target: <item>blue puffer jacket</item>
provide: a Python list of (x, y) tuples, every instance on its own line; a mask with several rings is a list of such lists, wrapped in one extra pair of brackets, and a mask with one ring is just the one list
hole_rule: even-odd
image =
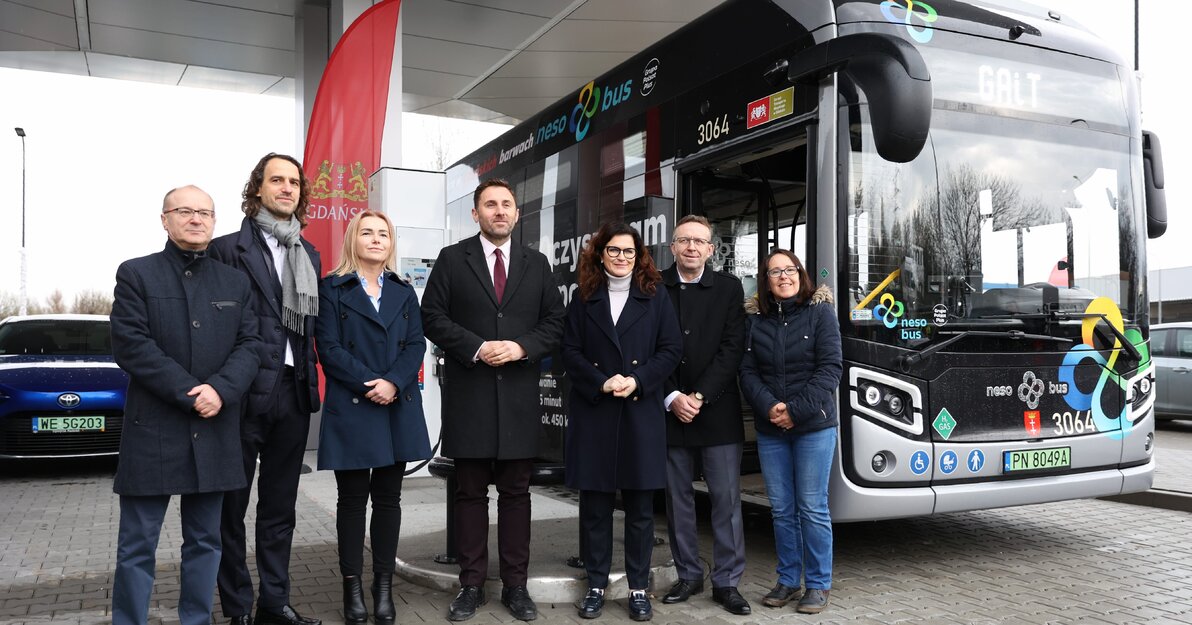
[[(747, 302), (748, 318), (746, 350), (741, 366), (741, 387), (755, 414), (755, 426), (758, 432), (774, 436), (805, 433), (836, 426), (839, 422), (834, 398), (842, 373), (841, 336), (830, 289), (822, 284), (805, 304), (799, 305), (789, 300), (773, 307), (767, 317), (758, 313), (754, 301), (752, 310)], [(786, 402), (794, 427), (790, 432), (784, 432), (770, 422), (767, 416), (770, 408), (781, 402)]]

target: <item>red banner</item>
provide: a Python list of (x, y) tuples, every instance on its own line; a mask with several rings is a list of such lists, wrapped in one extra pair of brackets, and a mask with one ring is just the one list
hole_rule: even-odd
[(338, 264), (347, 221), (356, 213), (368, 207), (368, 177), (379, 168), (400, 0), (385, 0), (366, 10), (343, 34), (331, 55), (320, 82), (309, 125), (303, 162), (306, 174), (312, 185), (307, 227), (302, 234), (320, 251), (324, 274)]

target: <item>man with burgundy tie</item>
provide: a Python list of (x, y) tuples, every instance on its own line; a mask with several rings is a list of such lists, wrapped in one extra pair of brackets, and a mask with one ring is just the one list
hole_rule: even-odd
[(456, 543), (460, 568), (460, 591), (449, 608), (448, 619), (455, 621), (469, 620), (487, 600), (484, 587), (488, 569), (488, 484), (495, 483), (498, 493), (498, 547), (502, 585), (501, 600), (515, 619), (528, 621), (537, 618), (537, 609), (527, 590), (530, 532), (529, 479), (538, 448), (540, 422), (538, 396), (540, 361), (559, 346), (565, 313), (552, 268), (543, 253), (512, 243), (511, 236), (519, 214), (511, 187), (503, 180), (490, 179), (480, 184), (474, 192), (473, 218), (481, 233), (442, 249), (432, 269), (421, 304), (425, 337), (446, 351), (442, 419), (442, 453), (454, 460), (457, 486), (454, 495)]

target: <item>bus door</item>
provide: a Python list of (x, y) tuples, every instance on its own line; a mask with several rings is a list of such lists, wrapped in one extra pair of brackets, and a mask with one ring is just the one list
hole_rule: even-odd
[[(797, 135), (782, 142), (771, 139), (762, 145), (750, 144), (749, 151), (710, 161), (706, 159), (696, 168), (681, 174), (679, 217), (691, 214), (706, 216), (712, 227), (713, 252), (711, 263), (714, 269), (734, 275), (742, 281), (746, 300), (756, 295), (759, 264), (773, 248), (792, 249), (806, 264), (815, 262), (806, 258), (806, 237), (808, 216), (806, 126)], [(741, 471), (748, 473), (759, 471), (752, 409), (742, 399), (746, 438)], [(748, 481), (742, 483), (747, 496), (761, 487), (759, 479), (755, 490)]]

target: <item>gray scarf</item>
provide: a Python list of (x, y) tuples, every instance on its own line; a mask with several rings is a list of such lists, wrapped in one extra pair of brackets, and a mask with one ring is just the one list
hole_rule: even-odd
[(304, 332), (304, 321), (306, 316), (318, 316), (318, 278), (301, 242), (301, 224), (293, 215), (288, 221), (277, 221), (268, 211), (261, 210), (253, 220), (265, 232), (276, 238), (285, 251), (285, 258), (281, 280), (283, 295), (283, 325), (301, 336)]

